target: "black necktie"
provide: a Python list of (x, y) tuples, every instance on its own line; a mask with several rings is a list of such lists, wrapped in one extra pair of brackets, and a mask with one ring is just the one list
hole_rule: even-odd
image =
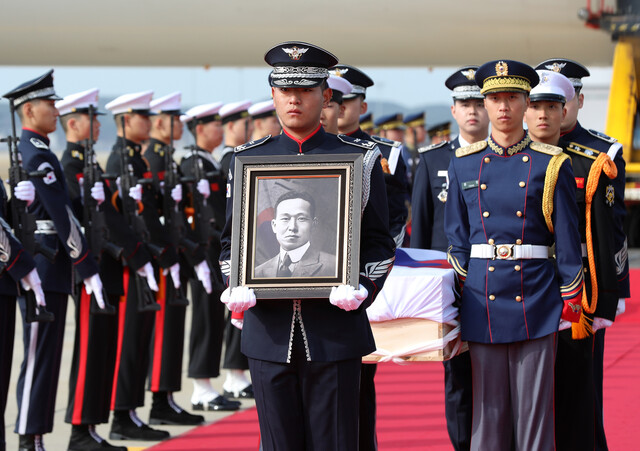
[(277, 273), (277, 277), (291, 277), (292, 275), (290, 268), (289, 268), (292, 262), (290, 257), (288, 253), (285, 253), (285, 255), (282, 261), (279, 266)]

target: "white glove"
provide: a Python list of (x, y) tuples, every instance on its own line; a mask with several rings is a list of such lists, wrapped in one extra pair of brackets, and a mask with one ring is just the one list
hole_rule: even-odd
[(95, 183), (91, 189), (91, 197), (95, 200), (96, 200), (98, 205), (101, 205), (105, 200), (105, 195), (103, 182), (99, 181)]
[(150, 262), (147, 262), (145, 265), (137, 270), (137, 274), (141, 276), (146, 278), (148, 285), (151, 290), (156, 292), (159, 290), (152, 266)]
[(134, 200), (139, 203), (142, 199), (142, 185), (138, 184), (134, 185), (136, 186), (130, 188), (129, 192), (129, 196)]
[(181, 285), (180, 276), (180, 267), (179, 263), (175, 263), (175, 264), (168, 268), (163, 270), (163, 274), (165, 275), (170, 274), (171, 277), (173, 282), (174, 288), (178, 289)]
[(198, 181), (197, 185), (197, 189), (200, 194), (207, 200), (210, 195), (210, 185), (207, 179), (202, 179)]
[(98, 305), (101, 309), (105, 309), (105, 303), (102, 292), (103, 284), (99, 275), (96, 273), (83, 281), (84, 283), (85, 289), (88, 295), (94, 294)]
[(241, 330), (243, 329), (243, 319), (239, 319), (233, 318), (231, 320), (231, 324), (238, 329)]
[(21, 284), (25, 290), (33, 290), (35, 295), (36, 301), (39, 306), (46, 306), (45, 296), (41, 286), (41, 281), (38, 273), (35, 268), (21, 279)]
[(180, 203), (182, 200), (182, 185), (178, 184), (171, 191), (171, 196), (172, 198), (176, 203)]
[(568, 321), (561, 319), (559, 325), (558, 331), (560, 331), (565, 330), (571, 328), (572, 323)]
[(239, 286), (232, 288), (228, 287), (223, 292), (220, 299), (227, 307), (231, 311), (237, 313), (241, 313), (256, 305), (256, 298), (253, 289), (245, 286)]
[(31, 181), (25, 180), (20, 182), (15, 186), (14, 193), (15, 197), (27, 203), (27, 206), (30, 206), (33, 202), (35, 198), (35, 188)]
[(592, 328), (594, 332), (600, 329), (606, 328), (612, 326), (613, 322), (607, 319), (598, 317), (594, 317)]
[(333, 286), (329, 297), (330, 303), (346, 311), (349, 311), (358, 309), (362, 303), (367, 297), (368, 293), (367, 289), (360, 284), (358, 290), (349, 285), (340, 285), (334, 288)]
[(208, 263), (204, 260), (194, 266), (198, 280), (200, 280), (207, 294), (211, 294), (212, 290), (211, 273)]
[(618, 301), (616, 312), (616, 318), (620, 315), (624, 313), (625, 313), (626, 307), (625, 302), (625, 298), (620, 298)]

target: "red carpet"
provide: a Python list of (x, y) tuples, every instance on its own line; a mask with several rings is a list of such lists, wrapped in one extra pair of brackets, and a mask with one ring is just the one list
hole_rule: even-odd
[[(415, 450), (448, 451), (452, 449), (447, 434), (444, 414), (443, 367), (439, 362), (426, 362), (401, 366), (389, 363), (379, 365), (376, 380), (378, 400), (378, 428), (379, 450), (384, 451), (408, 451)], [(606, 334), (604, 374), (604, 405), (605, 425), (610, 451), (639, 449), (640, 434), (636, 429), (640, 423), (640, 331), (640, 306), (637, 299), (640, 288), (640, 269), (633, 269), (631, 277), (633, 298), (627, 301), (626, 312)], [(213, 424), (197, 428), (181, 436), (150, 448), (155, 451), (175, 451), (208, 450), (224, 451), (243, 450), (257, 450), (259, 437), (256, 410), (252, 409), (231, 416)]]

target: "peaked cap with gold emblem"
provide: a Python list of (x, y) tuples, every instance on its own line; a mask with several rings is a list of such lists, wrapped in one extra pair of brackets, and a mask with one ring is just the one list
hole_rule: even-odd
[(539, 77), (535, 70), (526, 64), (517, 61), (504, 59), (506, 60), (497, 60), (488, 62), (479, 67), (475, 75), (475, 82), (481, 89), (481, 94), (485, 95), (492, 92), (522, 92), (529, 93), (533, 87), (537, 85), (539, 81)]
[(338, 64), (338, 59), (331, 53), (315, 45), (299, 41), (289, 41), (278, 44), (267, 51), (264, 57), (265, 61), (274, 68), (268, 77), (271, 87), (292, 88), (306, 88), (320, 86), (329, 76), (328, 69)]

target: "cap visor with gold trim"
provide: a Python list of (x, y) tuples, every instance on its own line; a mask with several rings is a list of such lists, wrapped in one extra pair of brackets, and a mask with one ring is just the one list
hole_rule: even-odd
[(526, 64), (516, 61), (503, 59), (488, 62), (479, 67), (475, 74), (475, 80), (480, 89), (481, 94), (485, 95), (489, 93), (500, 92), (518, 92), (529, 93), (533, 87), (537, 85), (539, 80), (538, 76), (534, 69)]
[(329, 77), (328, 69), (338, 63), (338, 59), (331, 53), (315, 45), (299, 41), (288, 41), (278, 44), (267, 51), (264, 57), (265, 61), (274, 68), (269, 77), (269, 82), (272, 87), (289, 88), (307, 88), (319, 86)]

